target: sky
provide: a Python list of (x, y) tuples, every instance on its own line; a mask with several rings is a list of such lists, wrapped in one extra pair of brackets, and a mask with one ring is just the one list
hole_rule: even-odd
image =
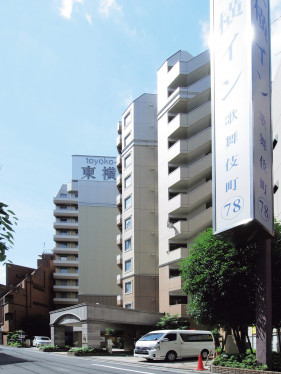
[[(134, 99), (144, 93), (156, 93), (157, 88), (156, 73), (165, 60), (179, 50), (186, 50), (195, 56), (208, 48), (209, 20), (209, 0), (13, 0), (0, 0), (0, 120), (1, 137), (0, 150), (0, 201), (6, 203), (19, 219), (14, 233), (15, 243), (8, 253), (8, 259), (18, 265), (36, 267), (38, 256), (54, 247), (53, 237), (54, 209), (53, 199), (62, 184), (71, 181), (71, 155), (116, 156), (117, 123), (126, 109)], [(281, 0), (271, 0), (271, 28), (272, 74), (273, 78), (281, 56)], [(5, 283), (5, 266), (0, 265), (0, 283)]]

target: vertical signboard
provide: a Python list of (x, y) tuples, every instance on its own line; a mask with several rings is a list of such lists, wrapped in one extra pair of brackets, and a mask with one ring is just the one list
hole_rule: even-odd
[(93, 156), (73, 155), (72, 158), (72, 180), (80, 180), (103, 181), (107, 181), (116, 182), (116, 176), (118, 175), (116, 165), (116, 158), (114, 157)]
[(242, 225), (249, 222), (251, 229), (251, 240), (261, 233), (260, 227), (264, 228), (264, 233), (273, 234), (272, 170), (272, 152), (270, 106), (270, 49), (268, 0), (211, 0), (212, 47), (211, 62), (212, 92), (213, 155), (213, 206), (214, 210), (213, 219), (214, 233), (226, 233), (230, 237), (235, 237)]

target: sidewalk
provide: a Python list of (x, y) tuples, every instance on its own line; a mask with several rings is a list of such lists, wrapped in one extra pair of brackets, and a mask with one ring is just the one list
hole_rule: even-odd
[[(131, 356), (121, 356), (114, 355), (110, 356), (95, 356), (92, 358), (100, 359), (113, 362), (122, 362), (132, 364), (138, 364), (143, 365), (150, 368), (155, 367), (162, 367), (178, 369), (192, 370), (196, 371), (198, 363), (198, 361), (196, 360), (190, 359), (176, 360), (175, 362), (157, 361), (152, 361), (148, 362), (148, 361), (142, 358)], [(210, 370), (210, 365), (211, 361), (209, 361), (207, 366), (203, 365), (206, 370)]]

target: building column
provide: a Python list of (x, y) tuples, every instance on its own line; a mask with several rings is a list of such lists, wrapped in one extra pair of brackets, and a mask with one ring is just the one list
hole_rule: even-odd
[(82, 323), (82, 346), (85, 347), (93, 347), (98, 348), (100, 347), (101, 339), (100, 335), (101, 331), (101, 325), (97, 323), (85, 322), (87, 323)]
[(51, 325), (51, 341), (52, 345), (63, 346), (65, 346), (65, 327), (63, 326), (59, 326)]
[(131, 330), (124, 330), (124, 349), (127, 350), (133, 350), (135, 346), (135, 332), (132, 328)]

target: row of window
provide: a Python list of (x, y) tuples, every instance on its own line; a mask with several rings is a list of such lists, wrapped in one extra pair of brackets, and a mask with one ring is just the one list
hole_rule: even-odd
[(79, 269), (77, 268), (68, 268), (60, 267), (62, 268), (57, 268), (56, 272), (61, 273), (67, 274), (65, 273), (71, 274), (75, 274), (73, 273), (77, 274), (79, 273)]
[(56, 259), (62, 261), (77, 261), (79, 260), (78, 255), (74, 256), (70, 255), (71, 256), (56, 256)]
[(74, 243), (59, 243), (59, 248), (78, 248), (78, 244)]

